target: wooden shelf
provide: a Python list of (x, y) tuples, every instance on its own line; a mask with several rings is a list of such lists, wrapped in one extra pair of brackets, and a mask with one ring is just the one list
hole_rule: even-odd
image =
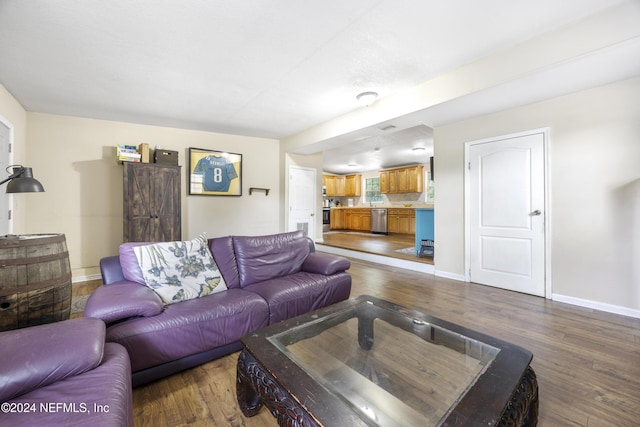
[(255, 191), (263, 191), (265, 192), (265, 196), (268, 196), (270, 191), (270, 189), (262, 188), (250, 187), (249, 190), (249, 195), (253, 195), (251, 194)]

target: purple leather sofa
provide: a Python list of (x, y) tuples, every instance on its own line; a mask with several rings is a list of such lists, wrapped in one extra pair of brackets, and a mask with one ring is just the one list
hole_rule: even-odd
[(59, 426), (83, 425), (100, 426), (133, 426), (132, 393), (129, 358), (125, 349), (117, 343), (105, 343), (105, 324), (97, 319), (80, 318), (0, 333), (0, 400), (2, 407), (0, 414), (0, 425)]
[(157, 294), (148, 287), (125, 279), (127, 269), (139, 268), (134, 257), (121, 255), (102, 259), (100, 266), (104, 285), (90, 295), (83, 316), (101, 318), (107, 325), (106, 341), (122, 344), (127, 350), (131, 359), (133, 387), (138, 386), (242, 349), (241, 337), (260, 328), (349, 298), (351, 289), (350, 262), (344, 258), (314, 251), (313, 243), (301, 231), (262, 236), (231, 236), (209, 239), (209, 246), (228, 288), (221, 292), (164, 306)]

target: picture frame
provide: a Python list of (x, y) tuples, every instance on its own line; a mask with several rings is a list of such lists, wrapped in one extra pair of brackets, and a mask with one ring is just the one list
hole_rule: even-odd
[(193, 148), (189, 148), (189, 173), (188, 180), (189, 195), (226, 196), (242, 196), (242, 154), (207, 149)]

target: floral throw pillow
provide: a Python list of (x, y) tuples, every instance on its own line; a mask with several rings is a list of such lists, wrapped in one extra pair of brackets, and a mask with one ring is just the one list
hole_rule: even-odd
[(203, 233), (195, 239), (188, 241), (161, 242), (148, 245), (135, 247), (134, 252), (140, 266), (146, 285), (157, 293), (166, 305), (224, 291), (227, 287), (207, 244), (206, 234)]

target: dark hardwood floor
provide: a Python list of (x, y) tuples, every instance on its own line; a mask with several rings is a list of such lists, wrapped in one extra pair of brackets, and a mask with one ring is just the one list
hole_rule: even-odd
[[(556, 302), (537, 297), (474, 284), (464, 283), (423, 273), (352, 259), (351, 273), (353, 279), (352, 296), (369, 294), (511, 342), (531, 350), (535, 356), (532, 365), (537, 375), (540, 395), (539, 426), (630, 427), (639, 425), (640, 415), (640, 320)], [(245, 418), (240, 411), (235, 399), (235, 370), (238, 353), (236, 353), (134, 390), (134, 413), (136, 426), (277, 426), (275, 419), (264, 409), (255, 417)]]

